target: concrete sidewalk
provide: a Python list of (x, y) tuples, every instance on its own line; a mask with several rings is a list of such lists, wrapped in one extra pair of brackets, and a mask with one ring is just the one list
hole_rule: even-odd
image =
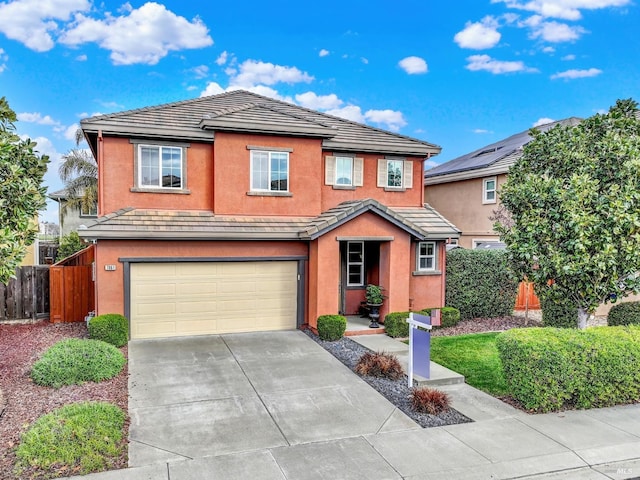
[(139, 342), (130, 342), (130, 469), (90, 475), (84, 478), (96, 480), (126, 479), (275, 479), (279, 480), (390, 479), (625, 479), (640, 476), (640, 405), (530, 416), (464, 384), (438, 387), (451, 393), (455, 408), (476, 421), (472, 423), (422, 429), (302, 332), (295, 332), (228, 335)]

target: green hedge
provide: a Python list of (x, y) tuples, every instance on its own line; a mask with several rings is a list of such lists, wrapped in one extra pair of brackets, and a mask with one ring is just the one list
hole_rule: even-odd
[(542, 412), (568, 408), (589, 408), (636, 402), (640, 399), (640, 326), (604, 327), (584, 330), (549, 328), (513, 329), (498, 335), (496, 343), (503, 366), (505, 376), (511, 395), (527, 409)]
[(384, 322), (384, 326), (386, 334), (394, 338), (403, 337), (409, 337), (409, 325), (406, 321), (409, 316), (410, 312), (406, 312), (394, 312), (388, 313), (385, 317)]
[[(457, 325), (460, 320), (461, 316), (460, 312), (458, 309), (451, 307), (440, 307), (441, 313), (441, 323), (440, 328), (452, 327)], [(419, 313), (430, 316), (432, 308), (424, 309), (419, 312)]]
[(445, 304), (459, 310), (462, 319), (508, 316), (512, 314), (517, 296), (518, 282), (508, 266), (506, 250), (480, 250), (454, 249), (447, 253), (446, 272), (446, 289)]
[(91, 318), (88, 323), (88, 328), (89, 338), (103, 341), (119, 347), (126, 345), (128, 341), (128, 320), (123, 315), (117, 314), (105, 314)]
[(577, 307), (573, 304), (565, 297), (557, 293), (551, 288), (536, 288), (536, 295), (539, 297), (542, 311), (542, 322), (544, 326), (562, 328), (577, 328), (578, 316)]
[(317, 318), (317, 328), (320, 339), (328, 341), (334, 341), (342, 338), (346, 329), (347, 321), (345, 317), (340, 315), (323, 315)]
[(613, 326), (640, 324), (640, 302), (625, 302), (613, 306), (609, 312), (607, 319), (608, 325)]

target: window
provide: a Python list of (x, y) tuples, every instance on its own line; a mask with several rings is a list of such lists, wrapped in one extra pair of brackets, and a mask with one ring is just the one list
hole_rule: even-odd
[(496, 203), (496, 193), (497, 185), (496, 177), (492, 177), (483, 179), (483, 203), (486, 204), (492, 203)]
[(289, 158), (288, 152), (275, 152), (251, 150), (251, 191), (258, 191), (288, 192)]
[(139, 178), (139, 187), (183, 189), (183, 150), (179, 147), (175, 147), (144, 145), (140, 145), (138, 158)]
[(435, 242), (420, 242), (418, 245), (418, 256), (417, 254), (418, 271), (435, 271), (436, 267), (436, 246)]
[(378, 173), (377, 186), (391, 190), (399, 190), (412, 188), (413, 180), (413, 161), (408, 161), (403, 159), (393, 158), (378, 159)]
[(329, 156), (325, 157), (325, 185), (331, 185), (340, 188), (357, 187), (363, 185), (363, 165), (364, 159), (345, 155), (338, 155), (336, 156)]
[(80, 216), (97, 216), (97, 203), (93, 202), (91, 205), (87, 206), (83, 203), (81, 204), (80, 209)]
[(347, 286), (364, 286), (364, 242), (347, 242)]

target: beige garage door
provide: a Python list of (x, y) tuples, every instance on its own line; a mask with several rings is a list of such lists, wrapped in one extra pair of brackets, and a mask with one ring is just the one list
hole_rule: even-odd
[(131, 290), (130, 305), (132, 338), (146, 338), (291, 329), (296, 329), (297, 299), (297, 262), (202, 262), (146, 263), (131, 264)]

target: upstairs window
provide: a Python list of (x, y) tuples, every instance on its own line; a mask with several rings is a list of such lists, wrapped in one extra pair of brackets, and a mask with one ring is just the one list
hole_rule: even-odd
[(156, 188), (179, 189), (183, 189), (183, 149), (179, 147), (156, 146), (150, 145), (139, 145), (139, 170), (138, 175), (139, 183), (139, 187), (148, 188)]
[(487, 204), (496, 203), (497, 193), (497, 181), (496, 177), (491, 177), (483, 179), (483, 204)]
[(417, 261), (418, 265), (417, 266), (418, 271), (436, 271), (436, 242), (419, 242), (418, 244)]
[(93, 202), (89, 205), (85, 205), (83, 202), (80, 206), (80, 216), (83, 217), (93, 217), (97, 216), (97, 202)]
[(403, 159), (393, 158), (378, 159), (378, 171), (377, 186), (391, 190), (400, 190), (412, 188), (413, 180), (413, 161), (408, 161)]
[(335, 155), (337, 156), (327, 156), (325, 159), (325, 185), (332, 185), (335, 187), (355, 187), (363, 185), (363, 158)]
[(289, 192), (289, 184), (288, 180), (289, 174), (289, 152), (272, 152), (268, 151), (251, 150), (251, 191), (278, 192)]

